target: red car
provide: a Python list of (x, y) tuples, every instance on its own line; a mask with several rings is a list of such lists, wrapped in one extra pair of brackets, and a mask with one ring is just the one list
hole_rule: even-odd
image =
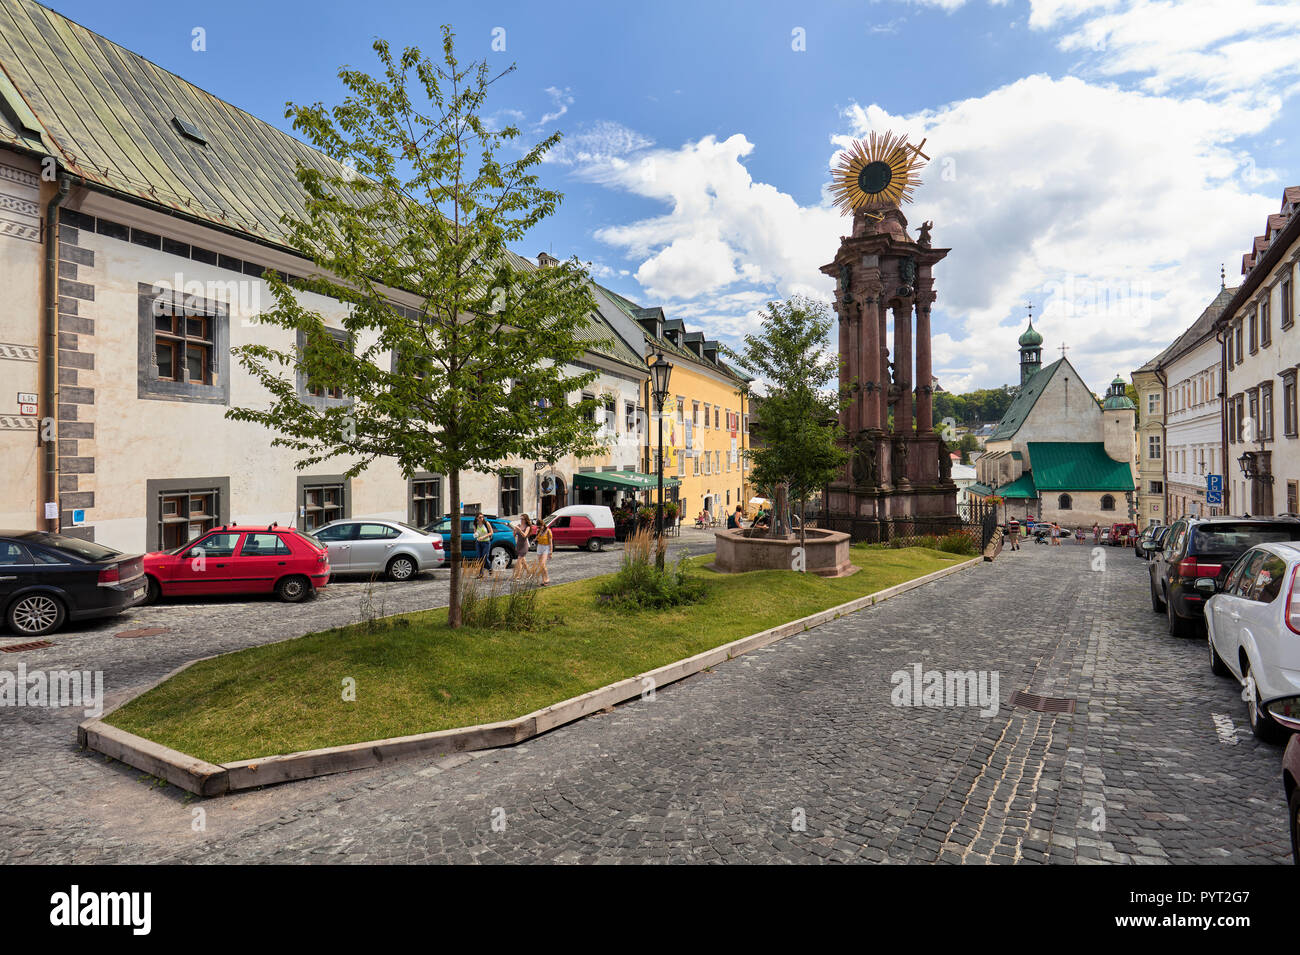
[(162, 596), (181, 596), (274, 593), (286, 602), (299, 602), (327, 585), (331, 572), (327, 549), (314, 540), (292, 528), (272, 526), (225, 526), (216, 528), (175, 550), (149, 553), (143, 558), (148, 587), (148, 603)]

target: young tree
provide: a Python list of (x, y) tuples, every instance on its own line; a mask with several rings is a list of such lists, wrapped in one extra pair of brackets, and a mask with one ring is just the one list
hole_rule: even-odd
[[(345, 472), (352, 477), (380, 458), (393, 458), (407, 477), (420, 470), (448, 475), (451, 508), (449, 625), (460, 626), (460, 483), (462, 471), (496, 472), (507, 457), (554, 459), (565, 453), (587, 456), (597, 448), (593, 403), (568, 400), (596, 377), (593, 372), (567, 372), (590, 344), (578, 337), (594, 307), (584, 271), (573, 261), (538, 269), (506, 250), (555, 209), (562, 196), (541, 187), (535, 169), (559, 138), (557, 133), (506, 161), (499, 156), (520, 133), (514, 126), (494, 131), (482, 118), (483, 102), (493, 81), (485, 62), (459, 66), (450, 28), (444, 27), (441, 63), (435, 64), (413, 47), (395, 57), (382, 39), (372, 45), (384, 68), (380, 77), (343, 67), (338, 75), (350, 93), (337, 107), (287, 105), (294, 127), (336, 164), (299, 165), (296, 175), (305, 193), (302, 217), (285, 216), (290, 244), (317, 265), (316, 276), (289, 281), (268, 273), (275, 304), (258, 321), (296, 333), (297, 346), (245, 345), (234, 350), (240, 363), (270, 392), (270, 404), (230, 409), (228, 418), (257, 422), (279, 433), (273, 443), (299, 451), (298, 469), (340, 456), (352, 462)], [(346, 304), (341, 340), (295, 291), (318, 293)], [(311, 396), (310, 392), (343, 396), (335, 401)]]
[[(800, 542), (805, 542), (806, 500), (836, 477), (849, 456), (839, 443), (843, 436), (837, 417), (844, 400), (832, 386), (839, 374), (839, 357), (829, 350), (829, 332), (832, 322), (827, 307), (814, 300), (797, 296), (785, 302), (769, 302), (758, 335), (747, 335), (739, 363), (767, 382), (767, 394), (756, 404), (757, 428), (764, 436), (764, 446), (750, 451), (753, 467), (751, 479), (760, 487), (787, 488), (788, 496), (801, 504)], [(774, 513), (774, 534), (787, 515)]]

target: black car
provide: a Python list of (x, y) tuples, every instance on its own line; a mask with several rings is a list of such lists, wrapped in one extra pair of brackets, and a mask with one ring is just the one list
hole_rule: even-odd
[(99, 544), (41, 531), (0, 530), (0, 607), (9, 630), (27, 638), (51, 633), (69, 620), (115, 615), (146, 600), (147, 591), (142, 555), (127, 555)]
[(1204, 604), (1209, 595), (1196, 588), (1197, 579), (1212, 578), (1216, 589), (1220, 588), (1232, 565), (1246, 550), (1263, 543), (1300, 540), (1300, 519), (1291, 517), (1243, 518), (1225, 516), (1206, 518), (1183, 518), (1171, 524), (1162, 544), (1157, 548), (1148, 543), (1151, 603), (1153, 612), (1167, 614), (1169, 633), (1176, 636), (1189, 636), (1196, 626), (1204, 622)]
[(1148, 526), (1142, 533), (1134, 549), (1136, 557), (1143, 560), (1150, 560), (1153, 552), (1159, 550), (1162, 546), (1169, 529), (1168, 525), (1153, 524)]

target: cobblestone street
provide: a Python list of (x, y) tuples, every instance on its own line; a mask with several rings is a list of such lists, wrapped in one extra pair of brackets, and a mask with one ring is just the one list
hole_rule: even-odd
[[(1175, 640), (1148, 607), (1146, 566), (1126, 550), (1106, 550), (1106, 569), (1093, 572), (1089, 546), (1029, 546), (661, 689), (653, 701), (635, 701), (515, 747), (433, 761), (421, 760), (203, 801), (74, 747), (79, 711), (0, 710), (0, 860), (40, 862), (210, 861), (263, 862), (764, 861), (1282, 863), (1290, 859), (1279, 767), (1281, 750), (1253, 739), (1235, 683), (1211, 675), (1202, 639)], [(0, 667), (103, 667), (111, 691), (129, 690), (194, 656), (278, 639), (276, 611), (232, 604), (155, 608), (78, 633), (55, 635), (55, 647), (0, 660)], [(998, 677), (996, 715), (984, 716), (979, 706), (895, 706), (891, 674), (924, 670), (985, 672)], [(343, 588), (332, 587), (300, 631), (356, 618), (356, 607)], [(1016, 689), (1076, 700), (1074, 714), (1040, 713), (1006, 704)], [(609, 568), (616, 555), (563, 556), (555, 565), (565, 576)], [(386, 590), (392, 612), (431, 598), (436, 582)], [(114, 632), (156, 623), (175, 629), (160, 637), (116, 640)]]

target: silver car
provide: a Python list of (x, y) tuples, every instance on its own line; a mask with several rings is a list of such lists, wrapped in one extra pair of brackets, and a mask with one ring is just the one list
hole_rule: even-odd
[(409, 580), (422, 570), (436, 568), (445, 561), (441, 535), (425, 532), (398, 521), (370, 519), (349, 519), (331, 522), (314, 531), (311, 536), (327, 548), (332, 572), (336, 574), (366, 574), (380, 572), (395, 581)]

